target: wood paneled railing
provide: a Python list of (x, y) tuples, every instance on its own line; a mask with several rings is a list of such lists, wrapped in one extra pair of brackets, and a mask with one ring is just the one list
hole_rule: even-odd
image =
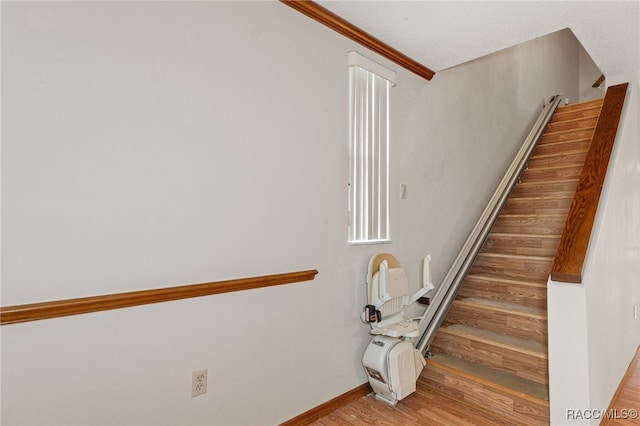
[(206, 283), (138, 291), (89, 297), (10, 306), (0, 308), (0, 325), (4, 325), (102, 311), (177, 300), (259, 288), (305, 281), (313, 280), (318, 272), (316, 269), (294, 272), (238, 279)]
[(592, 140), (567, 218), (551, 273), (551, 279), (558, 282), (581, 283), (584, 264), (602, 190), (626, 95), (628, 83), (609, 87), (605, 95), (600, 115), (594, 131)]
[(304, 0), (279, 0), (283, 3), (352, 40), (388, 59), (408, 70), (428, 80), (433, 78), (435, 72), (362, 30), (323, 7), (312, 1)]

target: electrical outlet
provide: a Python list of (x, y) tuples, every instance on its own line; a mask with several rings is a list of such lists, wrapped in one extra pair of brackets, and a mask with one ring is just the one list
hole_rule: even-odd
[(192, 392), (191, 396), (194, 397), (206, 393), (207, 389), (207, 369), (200, 369), (202, 370), (192, 371)]

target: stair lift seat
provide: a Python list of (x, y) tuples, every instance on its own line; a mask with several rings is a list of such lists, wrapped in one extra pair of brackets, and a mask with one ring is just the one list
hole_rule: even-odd
[(416, 293), (410, 296), (408, 277), (395, 257), (390, 254), (382, 253), (372, 257), (369, 262), (367, 276), (368, 306), (378, 311), (377, 320), (372, 321), (363, 314), (363, 320), (371, 325), (370, 334), (375, 336), (368, 345), (363, 356), (363, 365), (377, 398), (393, 405), (415, 391), (417, 379), (426, 363), (421, 353), (414, 347), (413, 339), (421, 334), (418, 323), (421, 318), (405, 318), (405, 309), (434, 288), (429, 275), (430, 257), (424, 258), (423, 285)]

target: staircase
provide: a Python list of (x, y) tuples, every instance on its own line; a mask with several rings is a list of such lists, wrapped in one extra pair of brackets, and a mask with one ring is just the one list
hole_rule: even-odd
[(430, 348), (433, 356), (428, 362), (419, 380), (421, 386), (479, 410), (502, 416), (508, 423), (526, 425), (549, 424), (547, 341), (546, 286), (565, 221), (586, 156), (602, 103), (601, 99), (558, 108), (520, 179), (492, 229), (463, 284), (444, 322)]

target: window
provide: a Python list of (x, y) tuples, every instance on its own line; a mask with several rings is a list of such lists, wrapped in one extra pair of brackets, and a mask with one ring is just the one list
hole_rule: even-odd
[(349, 71), (349, 97), (350, 101), (349, 128), (350, 175), (349, 180), (349, 220), (348, 243), (383, 242), (389, 240), (389, 96), (391, 86), (395, 84), (395, 72), (388, 69), (354, 52), (350, 52), (348, 57)]

